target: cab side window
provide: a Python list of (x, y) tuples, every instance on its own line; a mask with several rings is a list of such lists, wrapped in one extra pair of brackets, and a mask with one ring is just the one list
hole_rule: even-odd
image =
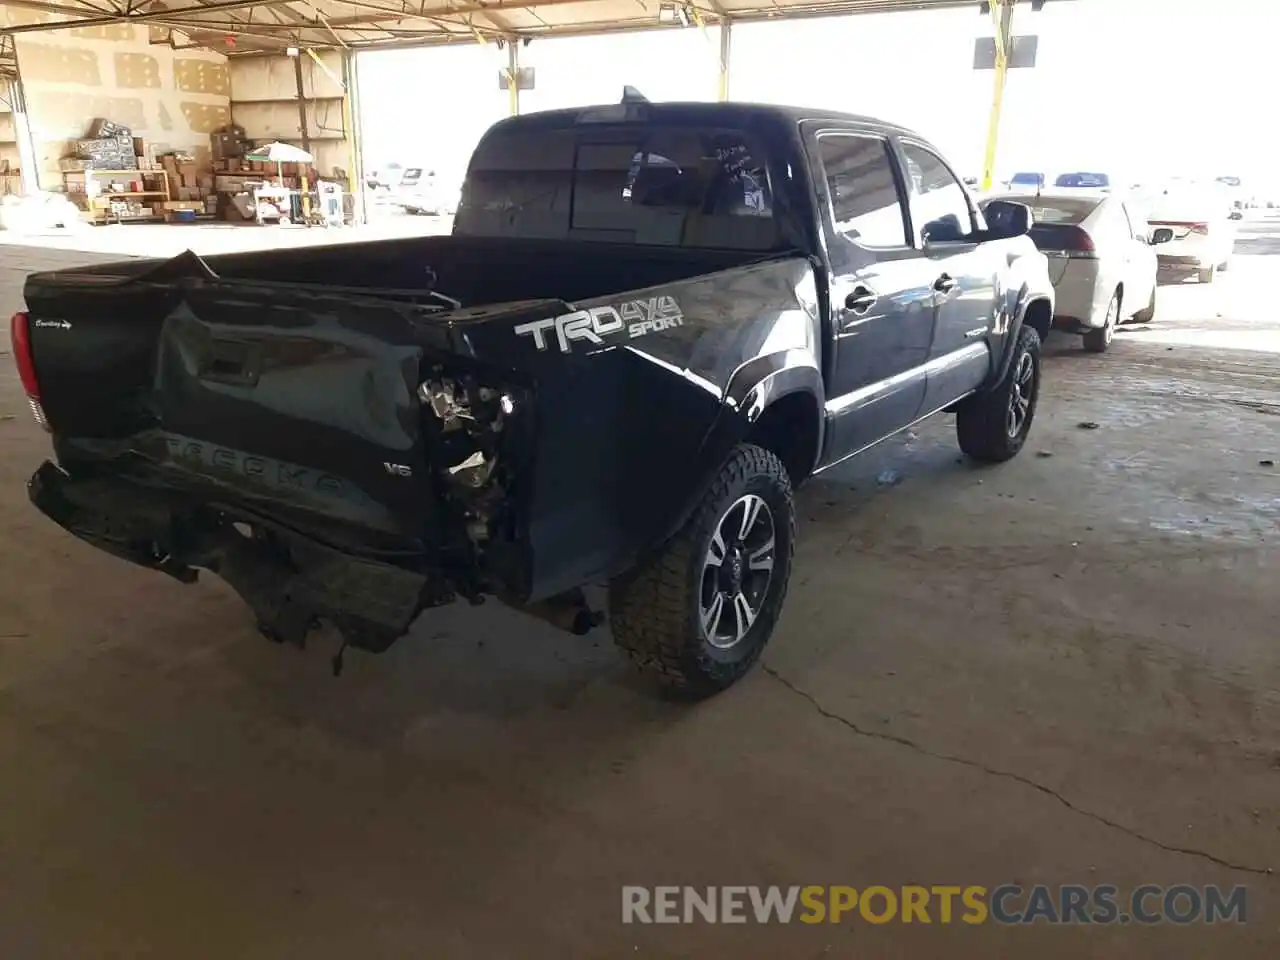
[(895, 175), (895, 165), (887, 141), (877, 137), (847, 133), (823, 133), (817, 140), (836, 233), (861, 246), (878, 248), (906, 246), (907, 242), (905, 211)]
[(978, 229), (964, 188), (941, 159), (931, 151), (915, 143), (904, 143), (902, 147), (911, 187), (911, 213), (917, 241), (922, 242), (926, 233), (933, 242), (962, 242), (972, 239)]

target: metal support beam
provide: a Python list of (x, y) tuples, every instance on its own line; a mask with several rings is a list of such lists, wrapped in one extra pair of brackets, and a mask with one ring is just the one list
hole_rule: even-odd
[(119, 14), (19, 25), (0, 28), (0, 34), (16, 34), (28, 32), (45, 32), (58, 29), (114, 25), (120, 23), (144, 23), (156, 21), (172, 21), (193, 18), (196, 25), (204, 15), (263, 6), (263, 0), (216, 0), (210, 4), (186, 6), (163, 10), (126, 14)]
[(722, 17), (720, 24), (718, 99), (723, 102), (729, 100), (730, 84), (730, 71), (732, 40), (731, 20)]
[(506, 44), (508, 55), (507, 75), (508, 79), (509, 116), (519, 116), (520, 108), (519, 81), (520, 70), (519, 53), (520, 41), (516, 39), (508, 39)]
[(306, 105), (307, 104), (302, 66), (302, 59), (300, 55), (292, 56), (295, 76), (297, 101), (302, 149), (307, 152), (311, 151), (310, 135), (308, 126)]
[(368, 223), (363, 162), (362, 138), (360, 134), (360, 118), (358, 94), (357, 54), (348, 49), (342, 52), (343, 85), (345, 96), (343, 100), (343, 124), (348, 150), (348, 189), (353, 198), (353, 215), (354, 223)]
[[(14, 68), (13, 76), (8, 79), (8, 97), (11, 113), (11, 119), (18, 151), (22, 190), (24, 194), (33, 194), (39, 192), (40, 186), (34, 139), (32, 135), (20, 66), (15, 49)], [(6, 82), (0, 78), (0, 83)]]
[(1012, 17), (1015, 0), (991, 0), (990, 7), (995, 33), (995, 62), (993, 74), (993, 88), (984, 158), (981, 189), (986, 191), (991, 189), (994, 179), (1003, 99), (1008, 69), (1008, 57), (1012, 44)]

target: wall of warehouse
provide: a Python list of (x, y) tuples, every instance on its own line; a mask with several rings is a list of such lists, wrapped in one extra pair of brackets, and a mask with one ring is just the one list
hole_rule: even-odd
[(0, 195), (10, 192), (20, 192), (17, 178), (8, 175), (7, 171), (17, 171), (21, 165), (16, 139), (16, 133), (10, 106), (6, 98), (8, 94), (6, 87), (7, 83), (6, 78), (0, 77)]
[[(227, 123), (230, 116), (230, 86), (226, 58), (214, 52), (194, 49), (176, 50), (163, 40), (167, 32), (143, 25), (120, 24), (97, 27), (15, 35), (16, 56), (25, 91), (40, 188), (60, 189), (62, 182), (58, 161), (69, 153), (68, 142), (86, 136), (91, 119), (104, 117), (126, 125), (158, 153), (168, 150), (208, 151), (209, 132)], [(47, 15), (0, 6), (0, 22), (31, 22)]]
[[(344, 128), (344, 93), (341, 81), (343, 65), (340, 51), (325, 51), (317, 53), (326, 67), (321, 67), (305, 52), (300, 57), (274, 56), (232, 58), (229, 65), (231, 112), (233, 122), (244, 128), (247, 137), (255, 141), (283, 141), (307, 149), (312, 153), (319, 176), (344, 179), (350, 165), (347, 134)], [(306, 119), (305, 138), (300, 115), (296, 69), (301, 66), (302, 88)]]

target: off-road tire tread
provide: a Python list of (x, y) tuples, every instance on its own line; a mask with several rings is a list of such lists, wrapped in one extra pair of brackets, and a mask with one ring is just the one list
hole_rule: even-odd
[(774, 453), (752, 444), (742, 444), (734, 449), (689, 520), (667, 544), (632, 570), (610, 583), (609, 591), (610, 624), (615, 642), (637, 668), (657, 681), (669, 694), (698, 699), (725, 689), (744, 675), (760, 656), (773, 625), (765, 633), (765, 642), (756, 643), (745, 657), (728, 664), (706, 658), (701, 637), (690, 634), (690, 614), (700, 600), (691, 590), (690, 567), (700, 553), (708, 525), (719, 522), (731, 489), (753, 476), (766, 475), (779, 486), (788, 504), (786, 557), (780, 548), (775, 555), (775, 572), (782, 572), (782, 582), (771, 609), (762, 610), (759, 616), (776, 620), (785, 600), (794, 552), (796, 525), (794, 505), (788, 471)]
[(968, 456), (978, 461), (995, 463), (1007, 461), (1016, 455), (1024, 444), (1029, 431), (1024, 431), (1018, 440), (1008, 438), (1005, 425), (1012, 382), (1022, 353), (1028, 350), (1038, 357), (1040, 350), (1040, 339), (1036, 331), (1024, 325), (1020, 328), (1010, 364), (1004, 378), (996, 388), (987, 392), (974, 395), (963, 402), (957, 410), (956, 429), (960, 448)]

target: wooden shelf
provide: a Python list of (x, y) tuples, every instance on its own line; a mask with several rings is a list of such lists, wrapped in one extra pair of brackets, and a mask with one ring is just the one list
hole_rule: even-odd
[[(153, 170), (128, 169), (124, 170), (97, 170), (63, 171), (64, 183), (68, 197), (74, 200), (86, 215), (89, 222), (97, 224), (123, 222), (164, 221), (165, 215), (154, 211), (151, 204), (142, 201), (169, 201), (172, 197), (168, 173), (163, 169)], [(104, 190), (94, 193), (89, 193), (90, 181), (102, 177), (134, 181), (121, 186), (153, 186), (158, 189), (122, 190)], [(112, 213), (112, 204), (125, 204), (138, 212), (118, 216)]]
[(73, 171), (63, 171), (64, 176), (76, 176), (97, 175), (120, 176), (147, 175), (156, 176), (165, 174), (165, 170), (149, 170), (136, 168), (123, 170), (105, 170), (93, 169)]

